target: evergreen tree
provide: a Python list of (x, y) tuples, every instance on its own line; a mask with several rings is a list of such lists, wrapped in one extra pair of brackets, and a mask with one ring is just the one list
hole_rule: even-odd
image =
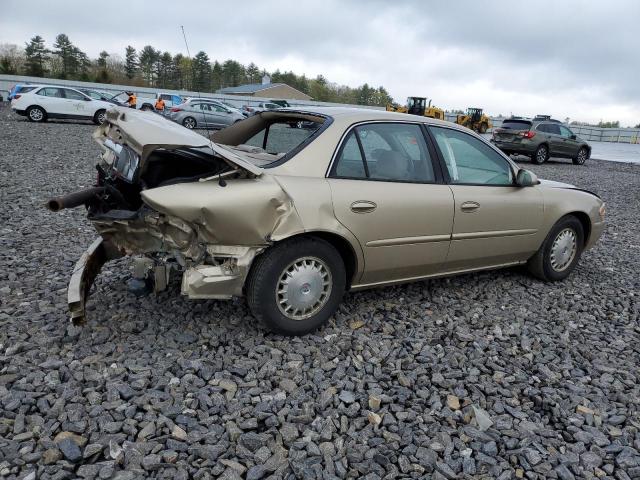
[(78, 68), (77, 50), (66, 34), (60, 33), (62, 34), (57, 35), (55, 40), (53, 54), (59, 58), (61, 71), (57, 73), (60, 78), (68, 78), (74, 75)]
[(193, 84), (192, 88), (196, 91), (206, 91), (209, 87), (211, 83), (211, 68), (208, 55), (205, 52), (201, 51), (196, 54), (193, 60), (192, 66), (193, 78)]
[(154, 76), (156, 70), (155, 65), (160, 54), (159, 52), (155, 50), (152, 46), (148, 45), (141, 50), (139, 57), (139, 63), (141, 72), (146, 83), (151, 87), (154, 83)]
[(96, 76), (96, 81), (100, 83), (111, 83), (111, 77), (107, 69), (107, 60), (110, 55), (105, 51), (100, 52), (99, 57), (96, 62), (98, 69)]
[(138, 59), (136, 51), (132, 46), (127, 46), (125, 53), (125, 65), (126, 77), (129, 79), (133, 79), (136, 75), (138, 68)]
[(248, 83), (252, 84), (256, 83), (260, 83), (261, 81), (262, 76), (260, 75), (260, 71), (258, 67), (252, 62), (247, 66), (246, 71), (246, 75)]
[(45, 47), (44, 40), (41, 36), (36, 35), (26, 44), (25, 51), (25, 74), (33, 76), (42, 77), (46, 75), (47, 72), (46, 67), (46, 63), (49, 58), (49, 51)]

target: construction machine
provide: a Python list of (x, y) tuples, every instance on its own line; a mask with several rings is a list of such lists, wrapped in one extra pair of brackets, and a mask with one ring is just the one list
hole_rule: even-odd
[(486, 133), (492, 126), (490, 118), (485, 114), (483, 114), (483, 109), (479, 108), (469, 107), (466, 114), (457, 115), (455, 123), (466, 127), (479, 133)]
[(444, 120), (444, 111), (437, 107), (431, 105), (431, 100), (429, 100), (427, 105), (427, 99), (423, 97), (408, 97), (406, 106), (401, 106), (397, 104), (388, 104), (385, 110), (422, 116)]

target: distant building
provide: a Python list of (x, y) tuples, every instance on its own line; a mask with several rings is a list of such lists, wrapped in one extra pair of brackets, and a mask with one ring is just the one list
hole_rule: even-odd
[(249, 96), (263, 98), (284, 99), (311, 100), (310, 96), (284, 83), (271, 83), (270, 76), (266, 75), (262, 78), (262, 83), (256, 84), (249, 84), (232, 87), (223, 88), (217, 91), (217, 93), (233, 95)]

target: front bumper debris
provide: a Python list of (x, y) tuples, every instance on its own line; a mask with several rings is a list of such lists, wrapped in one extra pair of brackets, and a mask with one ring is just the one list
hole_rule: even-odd
[(103, 239), (100, 237), (95, 240), (83, 254), (76, 264), (73, 271), (68, 287), (68, 303), (70, 314), (70, 319), (74, 325), (79, 325), (84, 324), (86, 315), (86, 301), (88, 297), (90, 289), (96, 277), (105, 263), (110, 260), (120, 256), (115, 249), (108, 248)]

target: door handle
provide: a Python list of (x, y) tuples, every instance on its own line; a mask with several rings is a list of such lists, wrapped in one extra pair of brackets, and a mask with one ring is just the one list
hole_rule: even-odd
[(351, 204), (351, 210), (355, 213), (368, 213), (373, 211), (378, 207), (374, 202), (363, 200), (359, 200), (361, 201), (356, 201)]
[(461, 211), (466, 212), (472, 212), (476, 210), (480, 207), (480, 203), (473, 201), (468, 201), (461, 204)]

